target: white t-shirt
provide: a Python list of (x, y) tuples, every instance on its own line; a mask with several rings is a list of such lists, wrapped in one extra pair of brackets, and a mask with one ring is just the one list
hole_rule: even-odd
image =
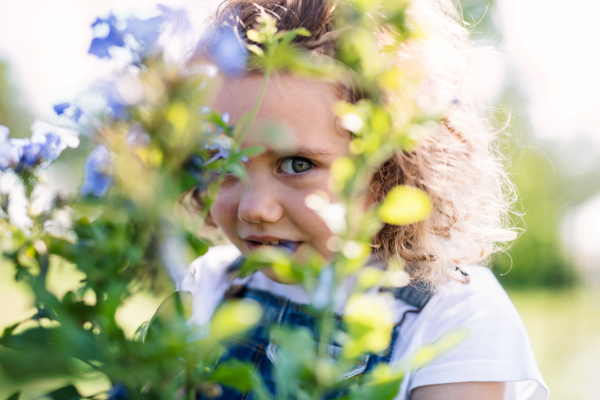
[[(537, 367), (525, 328), (516, 309), (489, 269), (481, 266), (464, 267), (470, 278), (470, 284), (465, 284), (452, 280), (440, 286), (420, 313), (408, 313), (401, 326), (390, 364), (400, 363), (409, 358), (421, 347), (434, 342), (445, 334), (464, 327), (468, 333), (467, 338), (458, 345), (418, 370), (410, 372), (406, 375), (396, 400), (408, 400), (412, 389), (420, 386), (458, 382), (485, 382), (492, 381), (507, 382), (504, 400), (546, 400), (549, 392)], [(212, 247), (206, 255), (196, 260), (177, 289), (191, 291), (194, 297), (191, 323), (201, 326), (209, 321), (214, 310), (222, 300), (225, 291), (231, 283), (227, 278), (226, 268), (241, 254), (233, 245)], [(248, 283), (249, 287), (268, 291), (301, 304), (309, 304), (309, 294), (299, 285), (287, 285), (274, 282), (258, 271)], [(397, 323), (405, 312), (416, 308), (397, 299), (394, 305)]]

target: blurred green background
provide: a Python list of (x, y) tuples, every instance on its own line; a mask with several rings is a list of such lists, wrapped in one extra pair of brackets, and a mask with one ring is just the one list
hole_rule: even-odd
[[(524, 321), (542, 374), (551, 390), (551, 399), (596, 399), (600, 397), (600, 286), (600, 264), (591, 256), (582, 255), (574, 244), (577, 236), (569, 227), (578, 209), (600, 193), (600, 144), (590, 138), (590, 132), (565, 139), (550, 138), (540, 135), (531, 119), (527, 84), (509, 67), (504, 70), (502, 82), (489, 102), (492, 107), (490, 113), (501, 127), (509, 121), (501, 136), (503, 152), (510, 161), (510, 171), (518, 190), (518, 202), (514, 222), (522, 231), (515, 243), (504, 253), (498, 254), (493, 261), (493, 271), (508, 292)], [(499, 12), (500, 6), (491, 1), (463, 0), (463, 14), (477, 46), (502, 47), (505, 39)], [(33, 120), (32, 114), (18, 104), (19, 90), (12, 82), (9, 62), (0, 62), (0, 124), (9, 125), (13, 136), (29, 136), (28, 127)], [(0, 329), (33, 313), (28, 294), (12, 282), (13, 273), (10, 266), (0, 260)], [(119, 314), (119, 321), (130, 335), (143, 322), (151, 317), (161, 300), (147, 295), (139, 295), (124, 304)], [(56, 293), (62, 293), (79, 278), (69, 265), (54, 260), (53, 275), (49, 278)], [(90, 393), (106, 383), (100, 381), (81, 382)], [(5, 397), (12, 391), (9, 386), (0, 383), (0, 399)]]

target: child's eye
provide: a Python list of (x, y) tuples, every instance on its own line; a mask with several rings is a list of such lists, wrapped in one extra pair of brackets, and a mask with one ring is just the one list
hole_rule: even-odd
[(314, 164), (309, 160), (305, 158), (299, 157), (291, 157), (283, 160), (280, 168), (282, 172), (292, 175), (297, 174), (301, 174), (306, 172), (313, 168)]

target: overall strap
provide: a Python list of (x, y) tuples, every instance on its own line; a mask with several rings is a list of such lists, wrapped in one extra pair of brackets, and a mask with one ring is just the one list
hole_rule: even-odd
[(390, 292), (393, 294), (396, 299), (399, 299), (412, 306), (421, 309), (426, 305), (431, 298), (433, 294), (430, 288), (428, 288), (426, 284), (422, 282), (418, 282), (409, 286), (392, 288), (382, 288), (381, 291)]
[[(246, 291), (246, 284), (231, 284), (224, 293), (224, 298), (228, 300), (238, 298), (242, 298)], [(229, 278), (233, 277), (235, 272), (240, 269), (245, 259), (244, 255), (240, 255), (227, 267), (226, 272)]]

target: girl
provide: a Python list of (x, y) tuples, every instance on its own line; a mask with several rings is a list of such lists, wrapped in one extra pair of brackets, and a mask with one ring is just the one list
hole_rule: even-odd
[[(477, 265), (516, 235), (506, 225), (511, 185), (493, 145), (495, 136), (486, 120), (477, 114), (462, 81), (469, 52), (468, 34), (459, 21), (457, 12), (450, 0), (416, 0), (409, 10), (409, 18), (427, 29), (427, 38), (402, 50), (398, 61), (408, 64), (414, 57), (425, 70), (428, 84), (424, 90), (437, 99), (452, 93), (460, 93), (460, 104), (448, 113), (433, 133), (423, 138), (413, 151), (396, 153), (375, 172), (363, 197), (366, 205), (382, 201), (391, 188), (401, 184), (419, 187), (432, 198), (433, 210), (427, 220), (406, 226), (384, 225), (372, 242), (373, 256), (384, 263), (397, 256), (407, 261), (405, 268), (415, 283), (430, 290), (395, 289), (395, 326), (386, 356), (373, 356), (351, 374), (359, 374), (381, 363), (398, 364), (412, 355), (417, 349), (462, 326), (471, 332), (466, 340), (419, 370), (407, 373), (396, 399), (547, 399), (548, 391), (536, 365), (526, 333), (518, 313), (488, 268)], [(280, 283), (272, 270), (260, 270), (247, 279), (230, 281), (227, 277), (240, 258), (266, 246), (284, 246), (300, 259), (315, 250), (330, 261), (334, 255), (327, 243), (332, 234), (321, 218), (305, 204), (306, 197), (317, 192), (329, 193), (328, 183), (331, 165), (336, 158), (347, 154), (351, 136), (341, 128), (331, 108), (340, 99), (355, 103), (362, 95), (349, 87), (295, 77), (281, 72), (270, 79), (254, 122), (241, 147), (263, 146), (266, 151), (246, 162), (247, 182), (227, 176), (209, 216), (232, 244), (214, 247), (192, 265), (191, 271), (179, 288), (194, 293), (193, 323), (204, 325), (216, 307), (225, 297), (240, 296), (259, 300), (270, 323), (310, 326), (309, 295), (298, 285)], [(305, 27), (312, 35), (295, 37), (296, 44), (320, 56), (333, 56), (337, 44), (331, 22), (335, 7), (324, 0), (230, 0), (216, 16), (217, 26), (235, 30), (247, 43), (245, 32), (256, 25), (260, 6), (276, 16), (279, 32)], [(214, 109), (229, 113), (233, 125), (254, 107), (263, 80), (259, 72), (248, 70), (240, 75), (227, 77), (215, 98)], [(269, 386), (269, 372), (276, 360), (268, 335), (259, 327), (246, 342), (250, 344), (232, 349), (228, 356), (253, 361)], [(245, 398), (249, 396), (225, 388), (222, 398)], [(274, 123), (279, 129), (276, 138), (269, 134)], [(232, 24), (227, 16), (238, 15)]]

